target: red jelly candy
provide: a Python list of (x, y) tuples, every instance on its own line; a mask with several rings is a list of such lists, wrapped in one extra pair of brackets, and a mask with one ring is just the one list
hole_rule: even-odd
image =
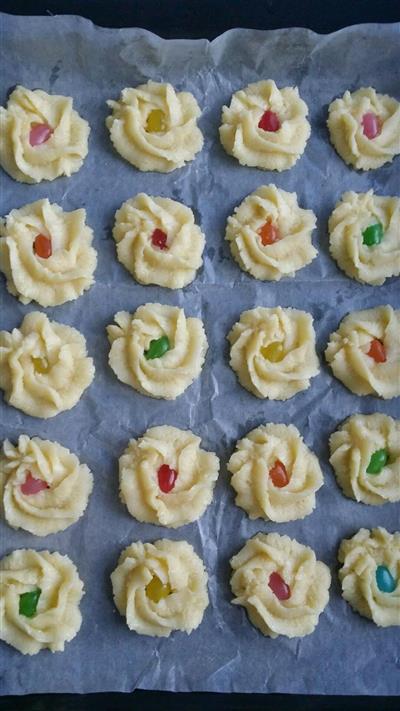
[(177, 471), (171, 468), (166, 464), (162, 464), (159, 469), (157, 473), (159, 486), (163, 493), (168, 493), (174, 488), (178, 473)]
[(168, 249), (167, 242), (167, 234), (160, 229), (156, 228), (153, 232), (151, 236), (151, 241), (153, 245), (154, 246), (160, 248), (161, 250)]
[(373, 139), (381, 133), (382, 124), (380, 118), (375, 113), (369, 112), (364, 114), (362, 118), (363, 133), (369, 140)]
[(280, 236), (278, 228), (272, 223), (270, 219), (265, 222), (265, 223), (258, 231), (259, 236), (260, 234), (262, 245), (265, 246), (270, 245), (279, 240)]
[(32, 123), (31, 126), (29, 136), (29, 142), (32, 147), (37, 146), (42, 144), (46, 142), (50, 137), (53, 133), (53, 129), (49, 125), (45, 123)]
[(280, 460), (276, 460), (275, 464), (269, 471), (269, 475), (275, 487), (282, 488), (286, 486), (289, 482), (289, 478), (284, 464)]
[(266, 110), (262, 116), (258, 124), (258, 127), (265, 131), (274, 132), (278, 131), (281, 127), (281, 123), (277, 114), (270, 110)]
[(30, 471), (28, 471), (25, 481), (20, 487), (21, 491), (24, 495), (32, 495), (37, 493), (45, 489), (49, 488), (48, 484), (44, 481), (33, 477)]
[(278, 572), (274, 572), (270, 575), (268, 584), (270, 588), (278, 599), (282, 601), (290, 599), (291, 593), (290, 588), (285, 582)]
[(386, 351), (384, 346), (382, 342), (378, 339), (375, 338), (371, 341), (369, 350), (367, 353), (367, 355), (374, 359), (378, 363), (382, 363), (386, 362)]
[(51, 239), (46, 236), (42, 234), (40, 234), (35, 237), (34, 244), (34, 250), (35, 254), (41, 258), (46, 259), (52, 256), (52, 246)]

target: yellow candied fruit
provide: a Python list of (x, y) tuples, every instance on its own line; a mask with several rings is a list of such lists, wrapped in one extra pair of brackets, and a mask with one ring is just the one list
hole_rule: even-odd
[(33, 357), (32, 360), (35, 371), (40, 374), (46, 374), (49, 372), (50, 368), (49, 362), (48, 362), (47, 358), (43, 357)]
[(164, 112), (159, 109), (153, 109), (149, 114), (147, 118), (146, 125), (146, 131), (151, 133), (160, 132), (164, 131), (166, 127), (165, 118)]
[(145, 588), (146, 594), (153, 602), (158, 603), (161, 599), (165, 598), (173, 592), (169, 583), (163, 584), (161, 580), (155, 574), (152, 579)]
[(272, 362), (278, 362), (282, 360), (284, 356), (284, 349), (282, 343), (278, 342), (273, 342), (261, 348), (261, 353), (264, 358)]

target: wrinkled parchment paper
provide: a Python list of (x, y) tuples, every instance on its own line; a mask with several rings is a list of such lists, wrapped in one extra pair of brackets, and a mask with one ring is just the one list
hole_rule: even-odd
[[(94, 471), (95, 486), (85, 516), (65, 532), (42, 539), (0, 524), (1, 556), (18, 547), (46, 548), (68, 554), (77, 565), (86, 588), (81, 631), (62, 653), (43, 652), (30, 659), (1, 643), (0, 682), (3, 693), (129, 691), (138, 687), (150, 689), (345, 694), (399, 694), (399, 636), (395, 628), (381, 629), (353, 612), (340, 596), (336, 557), (339, 542), (362, 527), (384, 526), (393, 532), (399, 525), (399, 505), (365, 506), (345, 498), (336, 484), (328, 459), (328, 436), (342, 420), (354, 412), (399, 414), (398, 403), (371, 397), (357, 398), (334, 378), (321, 357), (329, 335), (348, 311), (398, 301), (395, 279), (375, 288), (358, 284), (340, 272), (328, 254), (327, 217), (343, 191), (373, 188), (381, 195), (399, 194), (400, 159), (368, 174), (348, 169), (331, 147), (325, 125), (328, 103), (346, 90), (370, 85), (399, 99), (400, 34), (398, 25), (362, 25), (322, 37), (304, 29), (270, 31), (231, 30), (215, 40), (164, 40), (142, 29), (104, 30), (79, 17), (2, 17), (1, 104), (5, 104), (8, 90), (16, 83), (74, 97), (74, 105), (91, 124), (90, 152), (82, 168), (75, 176), (37, 185), (20, 185), (2, 173), (1, 214), (45, 196), (69, 210), (84, 206), (94, 233), (99, 259), (95, 286), (78, 300), (46, 311), (49, 316), (83, 331), (96, 366), (95, 381), (74, 409), (45, 422), (25, 415), (1, 402), (2, 433), (15, 441), (21, 432), (57, 440), (71, 449)], [(303, 639), (265, 638), (249, 623), (243, 609), (231, 605), (229, 558), (257, 531), (285, 533), (314, 548), (318, 557), (330, 566), (333, 576), (330, 601), (315, 632)], [(174, 531), (134, 521), (119, 500), (117, 460), (129, 440), (157, 423), (191, 429), (202, 437), (204, 447), (217, 452), (223, 464), (213, 503), (200, 521)], [(154, 541), (161, 537), (190, 540), (209, 570), (210, 605), (200, 627), (189, 636), (177, 632), (165, 641), (131, 633), (113, 605), (109, 576), (122, 549), (134, 540)], [(155, 301), (176, 305), (204, 320), (210, 348), (202, 375), (176, 402), (157, 401), (140, 395), (118, 381), (107, 364), (108, 344), (105, 329), (119, 309), (134, 311), (140, 304)], [(259, 424), (270, 421), (296, 424), (321, 461), (325, 479), (314, 513), (303, 520), (282, 525), (250, 520), (235, 504), (225, 465), (237, 440)], [(242, 311), (260, 305), (301, 307), (313, 313), (322, 371), (308, 390), (283, 403), (259, 400), (240, 387), (228, 364), (227, 333)], [(200, 126), (205, 136), (204, 149), (189, 166), (168, 175), (138, 172), (114, 152), (105, 127), (106, 99), (118, 97), (121, 89), (150, 79), (171, 82), (179, 89), (193, 92), (203, 110)], [(115, 210), (138, 191), (170, 197), (191, 206), (207, 237), (204, 266), (193, 284), (181, 291), (139, 286), (117, 260), (111, 232)], [(268, 181), (298, 194), (301, 206), (315, 210), (319, 221), (314, 237), (319, 257), (292, 279), (262, 284), (243, 273), (233, 261), (223, 235), (226, 218), (247, 194)], [(302, 159), (291, 170), (278, 174), (243, 167), (225, 154), (218, 140), (219, 113), (234, 91), (255, 80), (273, 78), (279, 86), (297, 85), (310, 110), (312, 134)], [(8, 294), (1, 279), (1, 328), (13, 329), (35, 305), (24, 306)]]

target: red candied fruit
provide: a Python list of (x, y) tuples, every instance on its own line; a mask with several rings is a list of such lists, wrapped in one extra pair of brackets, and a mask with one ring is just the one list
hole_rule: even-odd
[(381, 133), (382, 127), (382, 123), (380, 118), (374, 112), (369, 112), (363, 115), (362, 120), (363, 134), (370, 140), (375, 138)]
[(259, 228), (258, 233), (260, 235), (262, 244), (264, 246), (270, 245), (274, 243), (280, 239), (280, 235), (277, 226), (274, 225), (270, 219), (269, 219)]
[(174, 488), (178, 474), (178, 472), (170, 467), (166, 464), (164, 464), (159, 467), (157, 474), (158, 478), (158, 483), (160, 488), (163, 493), (168, 493)]
[(386, 356), (386, 351), (383, 343), (378, 339), (374, 338), (370, 343), (370, 347), (367, 353), (367, 355), (374, 359), (378, 363), (382, 363), (386, 362), (387, 357)]
[(291, 591), (289, 586), (285, 582), (279, 573), (275, 572), (270, 574), (268, 585), (275, 595), (280, 601), (288, 600), (291, 596)]
[(151, 241), (153, 246), (157, 247), (162, 250), (167, 249), (168, 249), (167, 242), (167, 234), (157, 227), (153, 232), (151, 236)]
[(274, 132), (278, 131), (281, 127), (281, 123), (279, 117), (275, 112), (270, 110), (266, 110), (263, 114), (258, 124), (258, 128), (262, 129), (262, 130), (270, 132)]
[(32, 495), (38, 493), (43, 490), (49, 488), (48, 484), (44, 480), (33, 477), (30, 471), (27, 471), (25, 482), (20, 486), (22, 494), (27, 495)]
[(289, 477), (285, 466), (280, 460), (276, 460), (273, 467), (269, 471), (269, 476), (271, 479), (274, 486), (278, 488), (282, 488), (286, 486), (289, 482)]
[(50, 138), (53, 133), (53, 129), (49, 125), (45, 123), (32, 123), (31, 126), (29, 136), (29, 142), (32, 147), (40, 145), (46, 142)]
[(46, 236), (42, 234), (38, 234), (35, 238), (33, 246), (35, 254), (39, 257), (45, 259), (49, 258), (52, 254), (52, 246), (51, 239)]

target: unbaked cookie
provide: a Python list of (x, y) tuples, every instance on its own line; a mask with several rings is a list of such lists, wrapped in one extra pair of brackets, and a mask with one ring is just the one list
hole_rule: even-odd
[(141, 393), (152, 397), (173, 400), (184, 392), (200, 374), (204, 361), (208, 345), (202, 322), (199, 318), (187, 318), (182, 308), (154, 303), (148, 303), (139, 307), (134, 314), (119, 312), (114, 316), (116, 324), (106, 327), (111, 347), (109, 357), (109, 364), (120, 381), (129, 385)]
[(274, 81), (268, 80), (251, 84), (233, 94), (230, 105), (223, 107), (219, 132), (221, 142), (227, 153), (233, 156), (243, 165), (269, 170), (281, 171), (292, 167), (303, 153), (311, 130), (307, 119), (308, 107), (300, 97), (297, 88), (289, 87), (278, 89)]
[(202, 265), (202, 255), (205, 243), (205, 238), (199, 227), (195, 224), (192, 210), (181, 203), (167, 198), (154, 197), (141, 193), (126, 201), (116, 213), (113, 235), (117, 245), (118, 259), (140, 284), (153, 284), (174, 289), (181, 289), (194, 280), (197, 271)]
[(386, 278), (400, 275), (400, 199), (396, 197), (384, 197), (376, 195), (371, 190), (366, 193), (347, 192), (343, 195), (329, 218), (330, 250), (333, 257), (337, 262), (340, 268), (349, 276), (363, 283), (374, 285), (382, 285)]
[(203, 563), (190, 544), (185, 541), (174, 541), (163, 539), (150, 543), (134, 542), (123, 551), (116, 567), (111, 576), (114, 600), (120, 614), (125, 617), (129, 628), (139, 634), (160, 637), (169, 637), (172, 631), (179, 630), (189, 634), (200, 625), (209, 602), (207, 588), (208, 577)]
[(71, 97), (51, 95), (39, 89), (31, 90), (18, 85), (8, 99), (7, 109), (0, 107), (0, 165), (15, 180), (26, 183), (38, 183), (44, 180), (53, 180), (61, 176), (69, 176), (79, 170), (88, 152), (88, 138), (90, 131), (89, 125), (73, 108), (73, 101)]
[(38, 536), (44, 536), (64, 530), (77, 521), (85, 511), (93, 485), (93, 476), (87, 466), (80, 463), (77, 457), (66, 448), (57, 443), (35, 437), (31, 439), (26, 435), (21, 435), (16, 446), (6, 439), (0, 451), (0, 492), (4, 517), (11, 526), (16, 529), (20, 528)]
[(72, 327), (50, 320), (41, 312), (31, 312), (25, 316), (19, 329), (15, 328), (12, 332), (0, 331), (0, 388), (5, 391), (5, 399), (11, 405), (32, 416), (47, 419), (76, 405), (84, 391), (92, 382), (95, 370), (92, 359), (87, 356), (86, 341), (82, 334)]
[(329, 107), (329, 116), (327, 122), (331, 141), (338, 153), (345, 162), (357, 169), (366, 170), (379, 168), (387, 162), (391, 162), (396, 155), (400, 153), (400, 103), (388, 95), (379, 94), (371, 87), (359, 89), (352, 93), (346, 91), (343, 96), (332, 102)]
[(175, 528), (192, 522), (200, 518), (211, 501), (219, 470), (219, 461), (216, 455), (200, 448), (201, 439), (188, 430), (184, 431), (172, 426), (159, 426), (148, 429), (138, 440), (130, 440), (128, 447), (119, 460), (120, 494), (130, 513), (136, 520)]
[(313, 632), (318, 623), (319, 616), (328, 603), (331, 578), (328, 566), (317, 560), (313, 550), (291, 538), (274, 533), (266, 534), (259, 533), (248, 541), (242, 549), (230, 560), (233, 571), (231, 579), (231, 586), (234, 597), (233, 604), (244, 606), (250, 620), (264, 635), (274, 638), (281, 634), (287, 637), (302, 637)]
[(82, 621), (79, 604), (84, 593), (83, 584), (73, 563), (68, 556), (54, 552), (19, 549), (0, 560), (0, 639), (14, 647), (22, 653), (32, 655), (37, 654), (40, 650), (48, 648), (53, 652), (64, 650), (65, 642), (71, 641), (79, 631)]
[(335, 376), (340, 380), (354, 393), (358, 395), (375, 395), (387, 399), (400, 395), (400, 311), (395, 311), (389, 304), (368, 310), (358, 311), (349, 314), (341, 322), (338, 330), (332, 333), (325, 352), (326, 360), (330, 365)]
[(246, 198), (235, 210), (233, 215), (228, 218), (225, 236), (230, 245), (232, 255), (241, 268), (257, 279), (278, 281), (285, 276), (294, 276), (295, 272), (310, 263), (318, 254), (312, 244), (311, 236), (316, 224), (316, 218), (313, 212), (299, 207), (296, 193), (289, 193), (271, 184), (262, 186)]
[(127, 88), (123, 90), (119, 101), (107, 101), (108, 106), (112, 109), (112, 113), (106, 121), (114, 147), (123, 158), (142, 171), (154, 171), (166, 173), (182, 167), (193, 158), (203, 147), (203, 136), (196, 123), (201, 111), (195, 98), (190, 92), (177, 92), (171, 84), (149, 81), (134, 88)]
[(44, 307), (58, 305), (77, 298), (94, 283), (93, 275), (97, 262), (97, 254), (92, 246), (93, 232), (86, 224), (86, 210), (80, 209), (65, 213), (59, 205), (49, 203), (47, 198), (11, 211), (4, 221), (0, 221), (0, 269), (6, 276), (8, 291), (19, 298), (22, 303), (26, 304), (33, 300)]
[(237, 494), (235, 503), (246, 511), (251, 519), (261, 518), (277, 522), (284, 522), (303, 518), (312, 512), (315, 507), (315, 493), (323, 484), (323, 476), (318, 460), (305, 444), (296, 426), (269, 423), (253, 430), (236, 443), (236, 450), (229, 460), (227, 467), (232, 474), (231, 483)]
[(352, 538), (342, 540), (339, 550), (338, 558), (342, 566), (339, 570), (343, 598), (350, 603), (351, 607), (361, 615), (370, 619), (379, 627), (400, 626), (400, 532), (390, 534), (385, 528), (379, 527), (371, 530), (361, 528)]
[(233, 327), (227, 337), (231, 345), (230, 356), (230, 365), (235, 372), (242, 386), (257, 397), (278, 400), (284, 400), (309, 387), (311, 378), (319, 373), (319, 365), (315, 347), (315, 334), (312, 317), (309, 313), (291, 308), (269, 308), (259, 307), (242, 313), (239, 320)]

